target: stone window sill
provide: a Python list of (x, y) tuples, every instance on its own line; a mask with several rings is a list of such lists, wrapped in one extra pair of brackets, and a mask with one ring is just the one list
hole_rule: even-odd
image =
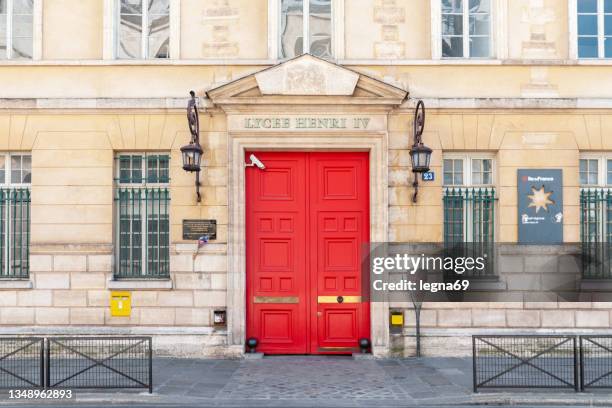
[(9, 289), (31, 289), (33, 288), (33, 284), (31, 280), (18, 280), (4, 279), (0, 279), (0, 290)]
[(169, 290), (173, 289), (173, 283), (171, 279), (159, 280), (116, 280), (112, 279), (108, 281), (108, 289), (116, 290)]

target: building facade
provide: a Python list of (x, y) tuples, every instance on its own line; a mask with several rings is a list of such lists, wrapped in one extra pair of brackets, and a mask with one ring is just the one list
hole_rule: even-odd
[[(207, 0), (0, 0), (0, 129), (1, 209), (0, 334), (148, 334), (159, 352), (174, 355), (241, 355), (251, 333), (291, 343), (297, 336), (308, 340), (291, 351), (306, 353), (355, 348), (357, 337), (370, 337), (375, 355), (413, 355), (415, 344), (414, 318), (409, 304), (346, 302), (346, 314), (319, 326), (317, 313), (328, 316), (324, 298), (359, 291), (347, 265), (355, 259), (324, 255), (347, 254), (346, 241), (426, 243), (453, 240), (504, 244), (491, 283), (505, 289), (548, 288), (545, 273), (580, 275), (590, 288), (610, 289), (611, 271), (585, 272), (574, 255), (582, 242), (608, 243), (607, 188), (612, 182), (612, 4), (607, 0)], [(612, 305), (595, 296), (584, 302), (425, 303), (421, 315), (424, 354), (470, 353), (472, 334), (532, 332), (611, 333)], [(562, 245), (519, 246), (517, 172), (522, 169), (562, 169)], [(321, 207), (321, 212), (347, 211), (334, 250), (303, 247), (319, 241), (305, 231), (337, 227), (315, 214), (293, 219), (307, 210), (280, 206), (284, 194), (304, 192), (304, 203), (316, 203), (320, 186), (322, 197), (354, 197), (356, 207)], [(413, 177), (410, 160), (414, 108), (418, 99), (428, 107), (423, 141), (432, 149), (434, 180), (420, 183), (417, 203), (413, 202)], [(198, 95), (203, 162), (199, 203), (196, 198), (194, 175), (183, 171), (180, 148), (191, 138), (185, 114), (190, 89)], [(291, 262), (299, 262), (301, 252), (343, 270), (344, 281), (310, 270), (308, 278), (291, 280)], [(184, 237), (183, 220), (216, 220), (216, 236), (203, 245)], [(404, 310), (404, 325), (398, 334), (389, 334), (389, 310)], [(245, 166), (252, 152), (273, 172)], [(129, 316), (110, 309), (129, 298)], [(487, 205), (470, 204), (470, 194), (484, 194)], [(257, 211), (270, 212), (269, 230), (259, 217)]]

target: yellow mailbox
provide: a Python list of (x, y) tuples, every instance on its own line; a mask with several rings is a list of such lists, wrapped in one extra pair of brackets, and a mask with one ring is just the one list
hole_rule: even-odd
[(111, 316), (118, 316), (129, 317), (131, 314), (131, 292), (111, 292), (111, 299), (110, 303), (111, 307)]

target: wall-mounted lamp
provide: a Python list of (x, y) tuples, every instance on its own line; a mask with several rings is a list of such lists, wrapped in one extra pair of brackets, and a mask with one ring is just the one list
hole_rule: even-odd
[(415, 110), (413, 125), (414, 143), (410, 151), (410, 155), (414, 179), (413, 186), (415, 190), (412, 201), (415, 203), (417, 202), (418, 186), (418, 175), (429, 171), (430, 161), (432, 153), (432, 149), (424, 145), (422, 141), (422, 135), (425, 123), (425, 107), (423, 101), (419, 100)]
[(199, 117), (196, 97), (194, 91), (190, 91), (191, 98), (188, 103), (187, 114), (188, 123), (191, 135), (190, 143), (181, 147), (181, 150), (183, 162), (183, 169), (188, 172), (196, 172), (196, 186), (197, 202), (201, 202), (201, 195), (199, 189), (201, 184), (199, 178), (201, 167), (201, 162), (203, 150), (199, 142)]

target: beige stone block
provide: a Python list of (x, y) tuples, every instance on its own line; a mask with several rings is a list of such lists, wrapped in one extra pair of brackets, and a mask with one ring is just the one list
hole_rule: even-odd
[(94, 224), (100, 222), (105, 222), (113, 218), (113, 209), (112, 205), (98, 205), (92, 204), (84, 205), (80, 204), (62, 205), (56, 205), (46, 204), (44, 205), (32, 205), (31, 213), (33, 223), (57, 224)]
[(90, 272), (111, 272), (113, 264), (113, 256), (109, 254), (110, 255), (87, 255), (87, 270)]
[(221, 307), (226, 306), (227, 296), (226, 291), (194, 291), (194, 307)]
[(79, 243), (83, 242), (90, 243), (98, 243), (109, 244), (113, 242), (112, 237), (112, 223), (110, 219), (108, 223), (94, 224), (54, 224), (32, 223), (31, 228), (31, 236), (32, 244), (57, 243)]
[(228, 182), (228, 173), (226, 167), (207, 167), (204, 169), (203, 180), (203, 184), (211, 186), (227, 186)]
[(592, 306), (595, 309), (605, 309), (612, 310), (612, 302), (604, 301), (593, 301)]
[(507, 310), (506, 315), (507, 323), (508, 327), (540, 327), (540, 311), (532, 310)]
[(171, 291), (158, 292), (158, 306), (163, 307), (189, 307), (193, 306), (193, 292), (185, 290), (181, 291), (175, 290)]
[(214, 290), (226, 290), (227, 288), (227, 274), (223, 273), (225, 274), (212, 274), (211, 277), (211, 288)]
[(228, 206), (201, 206), (201, 217), (205, 219), (216, 219), (218, 224), (223, 225), (228, 225)]
[(184, 254), (172, 255), (170, 257), (170, 272), (193, 272), (193, 255), (190, 253), (182, 253)]
[(176, 289), (211, 289), (211, 275), (206, 273), (178, 273), (174, 275), (174, 280)]
[(195, 272), (227, 272), (227, 256), (223, 254), (219, 255), (215, 254), (202, 254), (197, 257), (195, 261)]
[(393, 166), (402, 167), (411, 167), (411, 161), (410, 156), (409, 149), (393, 149), (388, 151), (388, 164), (391, 168)]
[(19, 307), (8, 307), (0, 309), (0, 322), (4, 324), (23, 325), (34, 324), (35, 318), (34, 319), (35, 312), (35, 308)]
[(55, 255), (53, 261), (54, 267), (54, 271), (71, 272), (83, 272), (87, 270), (87, 257), (84, 255)]
[(574, 315), (574, 311), (570, 310), (543, 310), (542, 313), (542, 327), (568, 328), (575, 327)]
[[(57, 132), (41, 132), (37, 140), (36, 146), (34, 150), (59, 150), (82, 149), (86, 151), (108, 150), (112, 152), (109, 142), (107, 137), (101, 137), (100, 133), (96, 132), (70, 131), (61, 131)], [(73, 129), (80, 127), (78, 126), (88, 127), (95, 130), (97, 125), (99, 130), (103, 130), (108, 123), (108, 119), (103, 116), (79, 115), (72, 115), (64, 118), (65, 122), (59, 122), (60, 127), (65, 128), (68, 123), (71, 124)], [(48, 123), (48, 127), (53, 126)]]
[(29, 262), (30, 272), (49, 272), (53, 270), (53, 257), (50, 255), (43, 255), (31, 254), (29, 259), (30, 263)]
[(194, 308), (190, 309), (176, 309), (175, 325), (180, 326), (194, 326), (205, 327), (211, 325), (211, 313), (210, 309), (202, 308)]
[(472, 311), (473, 326), (478, 327), (505, 327), (506, 325), (505, 310), (490, 310), (486, 309), (482, 310), (476, 309)]
[(410, 149), (411, 143), (412, 143), (411, 139), (406, 132), (391, 131), (387, 134), (389, 134), (388, 145), (389, 149)]
[(73, 149), (66, 148), (61, 150), (55, 149), (37, 149), (34, 155), (32, 165), (35, 168), (49, 168), (76, 167), (82, 168), (91, 167), (108, 167), (113, 165), (113, 151), (109, 149), (99, 150)]
[(76, 186), (80, 185), (87, 186), (95, 185), (100, 186), (111, 186), (113, 182), (112, 166), (106, 167), (97, 167), (85, 168), (73, 167), (51, 168), (46, 168), (40, 171), (33, 171), (32, 176), (32, 184), (38, 186), (38, 185), (47, 186), (56, 186), (60, 187), (66, 185)]
[(131, 291), (132, 299), (132, 307), (142, 307), (157, 306), (158, 292), (154, 291)]
[(576, 327), (591, 327), (610, 328), (610, 314), (608, 311), (598, 310), (579, 310), (575, 312), (576, 314)]
[(65, 307), (72, 307), (87, 306), (87, 291), (83, 290), (55, 290), (53, 294), (53, 302), (54, 306)]
[(143, 308), (140, 312), (140, 324), (145, 325), (175, 325), (175, 310), (172, 308)]
[(17, 291), (13, 290), (0, 290), (0, 307), (12, 307), (17, 305)]
[(85, 186), (81, 185), (76, 186), (72, 185), (56, 186), (43, 186), (37, 185), (36, 190), (37, 194), (31, 198), (34, 205), (38, 205), (42, 206), (49, 205), (108, 205), (112, 206), (113, 200), (113, 192), (112, 185), (105, 186), (89, 185)]
[(110, 291), (104, 290), (88, 290), (87, 293), (87, 306), (110, 307)]
[(105, 308), (100, 308), (89, 307), (87, 308), (70, 308), (70, 323), (74, 325), (100, 325), (104, 324)]
[(105, 322), (106, 325), (117, 326), (132, 326), (140, 324), (140, 309), (132, 308), (130, 316), (111, 316), (111, 312), (108, 308), (104, 310)]
[(27, 291), (19, 291), (18, 296), (17, 302), (18, 306), (52, 306), (52, 290), (29, 290)]
[(411, 169), (394, 167), (389, 169), (388, 179), (389, 185), (394, 187), (401, 186), (411, 186), (413, 182), (413, 174)]
[(44, 307), (36, 308), (35, 314), (35, 318), (36, 324), (45, 325), (66, 325), (70, 323), (70, 308), (58, 308)]
[[(421, 327), (437, 327), (437, 314), (435, 310), (424, 310), (422, 309), (420, 313), (420, 323)], [(404, 318), (405, 326), (410, 327), (416, 327), (416, 320), (414, 312), (412, 309), (404, 311)]]
[(443, 310), (438, 310), (438, 325), (441, 327), (471, 327), (471, 318), (472, 310)]
[(70, 278), (69, 273), (37, 273), (35, 276), (36, 282), (35, 289), (68, 289), (70, 284)]
[(71, 289), (101, 289), (105, 288), (106, 284), (106, 275), (103, 273), (86, 272), (84, 273), (71, 273)]

